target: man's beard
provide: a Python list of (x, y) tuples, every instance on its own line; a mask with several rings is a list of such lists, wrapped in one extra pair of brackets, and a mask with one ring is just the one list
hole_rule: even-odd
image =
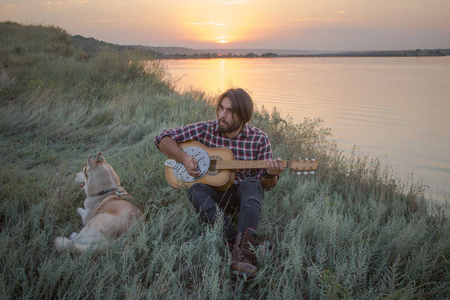
[[(219, 120), (219, 122), (218, 131), (225, 134), (230, 133), (231, 133), (237, 130), (242, 126), (242, 122), (235, 122), (231, 123), (231, 124), (223, 120)], [(225, 122), (227, 124), (225, 125), (220, 125), (221, 122)]]

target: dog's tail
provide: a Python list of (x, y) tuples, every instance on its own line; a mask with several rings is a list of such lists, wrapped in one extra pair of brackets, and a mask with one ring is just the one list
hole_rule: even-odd
[(72, 240), (65, 237), (57, 237), (54, 241), (54, 245), (57, 251), (61, 252), (67, 249), (69, 249), (72, 253), (79, 254), (79, 255), (84, 253), (90, 250), (97, 252), (104, 252), (105, 249), (98, 244), (92, 245), (86, 245), (80, 244)]

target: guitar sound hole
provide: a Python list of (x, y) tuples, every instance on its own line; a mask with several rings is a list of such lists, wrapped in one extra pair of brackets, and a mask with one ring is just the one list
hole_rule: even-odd
[(210, 160), (209, 172), (216, 172), (217, 170), (216, 168), (217, 160)]

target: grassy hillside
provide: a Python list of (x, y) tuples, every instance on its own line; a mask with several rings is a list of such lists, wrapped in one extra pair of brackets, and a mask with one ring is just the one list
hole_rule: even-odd
[[(277, 112), (257, 112), (252, 123), (267, 132), (273, 142), (275, 155), (285, 158), (316, 157), (321, 162), (318, 175), (300, 177), (289, 171), (282, 174), (279, 186), (266, 194), (260, 230), (261, 239), (273, 242), (275, 246), (268, 256), (258, 256), (260, 273), (253, 281), (232, 278), (229, 269), (231, 256), (223, 242), (220, 222), (210, 227), (202, 224), (187, 199), (186, 190), (173, 190), (164, 180), (163, 163), (165, 158), (153, 144), (153, 137), (164, 128), (215, 118), (211, 100), (200, 90), (178, 95), (169, 82), (164, 82), (165, 67), (147, 52), (131, 50), (119, 51), (109, 47), (92, 56), (74, 47), (72, 37), (59, 27), (28, 26), (7, 22), (0, 25), (0, 297), (7, 299), (63, 298), (68, 299), (231, 299), (235, 298), (256, 299), (447, 299), (450, 295), (450, 223), (447, 207), (428, 206), (419, 185), (405, 191), (402, 184), (376, 161), (357, 156), (345, 156), (335, 148), (329, 129), (323, 127), (321, 120), (306, 120), (298, 125), (281, 118)], [(145, 203), (147, 222), (131, 230), (103, 256), (91, 253), (81, 256), (55, 252), (52, 244), (53, 238), (80, 230), (82, 223), (75, 210), (83, 204), (84, 196), (74, 181), (74, 174), (82, 168), (89, 154), (95, 155), (100, 150), (121, 178), (123, 187), (133, 196)]]

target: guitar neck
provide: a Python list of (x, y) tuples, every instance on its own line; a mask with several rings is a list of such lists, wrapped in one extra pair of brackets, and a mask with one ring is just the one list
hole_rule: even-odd
[[(261, 161), (241, 160), (220, 160), (216, 162), (216, 169), (225, 170), (250, 169), (260, 169), (267, 168), (267, 161)], [(284, 167), (288, 167), (288, 160), (283, 160), (282, 163)]]

